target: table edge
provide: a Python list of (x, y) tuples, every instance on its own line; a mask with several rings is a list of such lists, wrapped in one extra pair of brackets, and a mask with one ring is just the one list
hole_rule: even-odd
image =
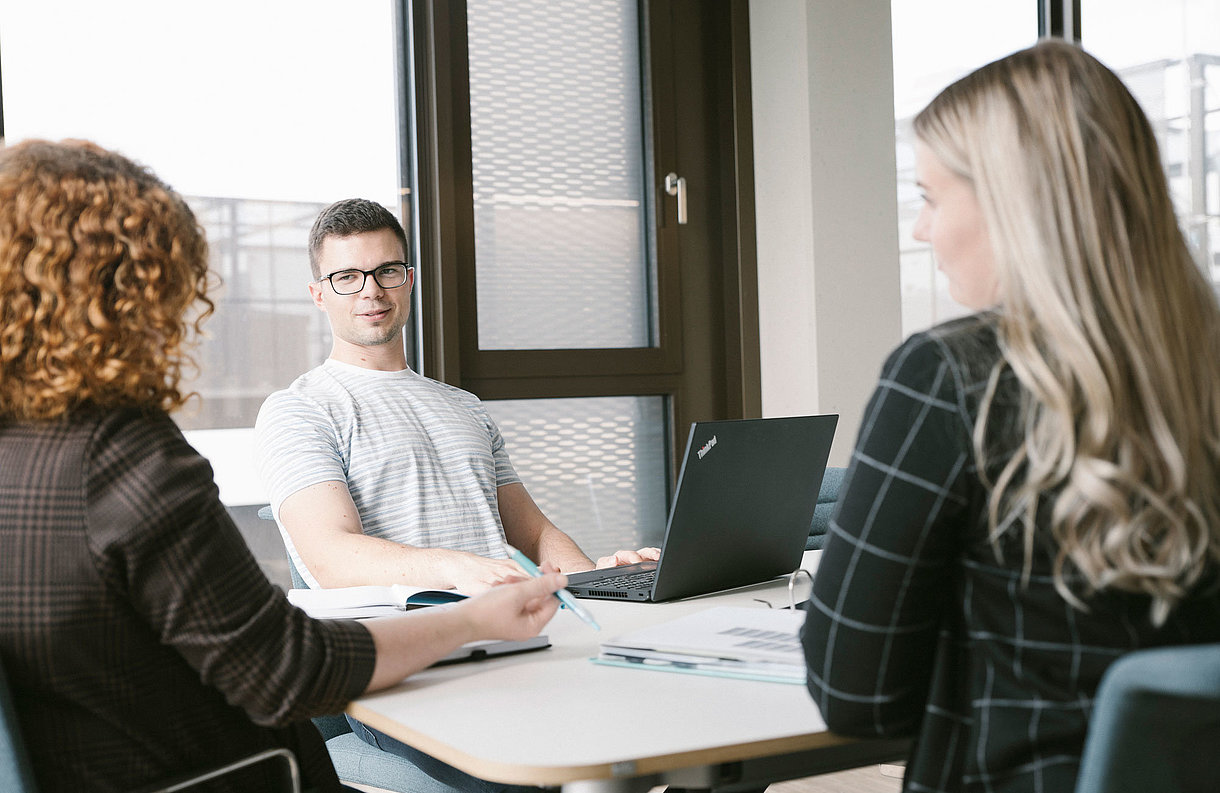
[(825, 730), (737, 744), (731, 744), (589, 765), (536, 765), (491, 761), (468, 754), (422, 733), (413, 730), (356, 702), (351, 702), (346, 712), (354, 718), (454, 767), (479, 778), (501, 783), (549, 786), (579, 781), (626, 778), (713, 764), (746, 760), (793, 753), (812, 749), (857, 743), (858, 739), (836, 735)]

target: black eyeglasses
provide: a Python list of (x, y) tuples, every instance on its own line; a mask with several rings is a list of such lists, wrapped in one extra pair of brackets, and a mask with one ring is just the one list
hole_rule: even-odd
[(408, 271), (414, 270), (414, 266), (401, 262), (388, 262), (370, 270), (350, 269), (341, 270), (319, 278), (315, 282), (329, 281), (334, 292), (339, 295), (356, 294), (364, 288), (368, 276), (372, 276), (377, 284), (384, 289), (395, 288), (406, 284)]

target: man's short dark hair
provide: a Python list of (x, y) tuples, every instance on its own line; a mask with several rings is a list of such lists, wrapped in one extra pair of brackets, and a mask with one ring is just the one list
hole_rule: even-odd
[(381, 204), (361, 198), (351, 198), (335, 202), (321, 212), (311, 228), (308, 240), (308, 250), (311, 269), (315, 280), (321, 277), (319, 261), (320, 250), (325, 239), (332, 236), (343, 237), (386, 229), (393, 231), (398, 238), (405, 256), (408, 249), (406, 234), (399, 220)]

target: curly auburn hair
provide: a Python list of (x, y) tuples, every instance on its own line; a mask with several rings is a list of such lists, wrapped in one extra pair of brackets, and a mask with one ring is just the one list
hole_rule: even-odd
[[(179, 408), (189, 395), (178, 390), (184, 364), (193, 365), (181, 347), (214, 308), (206, 293), (209, 281), (205, 235), (184, 200), (150, 171), (120, 155), (85, 141), (54, 142), (30, 140), (0, 151), (0, 420), (50, 421), (82, 408)], [(185, 315), (198, 303), (193, 323)]]

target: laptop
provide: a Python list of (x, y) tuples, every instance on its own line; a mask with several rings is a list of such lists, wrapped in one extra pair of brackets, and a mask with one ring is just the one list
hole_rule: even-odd
[(838, 418), (834, 415), (697, 422), (691, 425), (659, 560), (568, 575), (569, 589), (576, 597), (657, 602), (755, 584), (790, 572), (800, 565)]

